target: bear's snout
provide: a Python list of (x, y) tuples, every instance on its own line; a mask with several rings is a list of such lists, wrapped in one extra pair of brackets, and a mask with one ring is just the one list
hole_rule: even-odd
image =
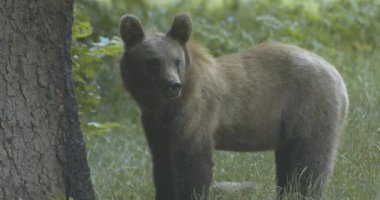
[(170, 81), (167, 85), (165, 95), (168, 99), (174, 98), (179, 96), (181, 91), (181, 87), (182, 87), (181, 83), (177, 81)]

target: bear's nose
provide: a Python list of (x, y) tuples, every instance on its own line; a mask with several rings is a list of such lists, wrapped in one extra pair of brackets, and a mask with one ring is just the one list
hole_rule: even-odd
[(181, 88), (181, 84), (180, 82), (172, 81), (171, 81), (168, 86), (168, 89), (172, 91), (172, 92), (176, 92), (180, 90)]

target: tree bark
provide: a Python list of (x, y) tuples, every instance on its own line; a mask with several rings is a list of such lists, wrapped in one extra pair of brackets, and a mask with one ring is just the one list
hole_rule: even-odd
[(28, 200), (37, 199), (52, 199), (72, 197), (77, 200), (96, 199), (90, 180), (90, 172), (87, 162), (85, 147), (79, 121), (71, 76), (71, 57), (70, 53), (71, 37), (71, 29), (73, 17), (73, 0), (0, 0), (0, 198), (5, 200), (18, 199)]

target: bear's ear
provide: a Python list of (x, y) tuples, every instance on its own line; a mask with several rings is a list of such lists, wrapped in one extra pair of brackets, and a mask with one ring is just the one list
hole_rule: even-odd
[(171, 28), (166, 35), (166, 36), (171, 38), (179, 42), (180, 44), (185, 45), (185, 44), (190, 38), (192, 30), (192, 25), (191, 20), (189, 16), (185, 14), (179, 14), (175, 15)]
[(127, 49), (128, 48), (132, 47), (142, 41), (145, 37), (143, 27), (139, 20), (136, 16), (128, 14), (126, 14), (122, 16), (120, 23), (120, 33), (121, 37), (124, 42), (124, 43)]

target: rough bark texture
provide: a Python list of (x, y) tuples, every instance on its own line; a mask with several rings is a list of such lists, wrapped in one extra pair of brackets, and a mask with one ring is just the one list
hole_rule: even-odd
[(90, 173), (87, 162), (85, 147), (82, 134), (80, 130), (75, 99), (71, 78), (71, 65), (70, 50), (73, 4), (73, 0), (36, 0), (32, 1), (20, 0), (0, 0), (0, 199), (55, 199), (59, 196), (66, 198), (70, 196), (78, 200), (95, 198), (90, 179)]

